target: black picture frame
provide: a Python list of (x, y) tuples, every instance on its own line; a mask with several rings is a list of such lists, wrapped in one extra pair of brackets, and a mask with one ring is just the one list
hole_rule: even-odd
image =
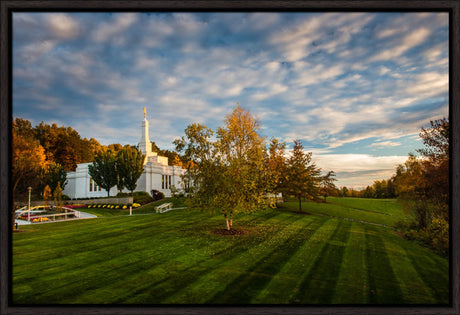
[[(149, 0), (128, 1), (106, 0), (66, 1), (44, 0), (40, 1), (14, 0), (2, 0), (0, 16), (0, 131), (0, 275), (0, 314), (185, 314), (306, 314), (460, 314), (460, 205), (458, 197), (460, 173), (459, 165), (460, 105), (460, 6), (459, 0), (431, 1), (414, 0), (396, 1), (369, 1), (365, 0), (355, 1), (350, 0), (338, 1), (323, 0), (311, 1), (240, 1), (228, 0), (206, 1), (163, 1)], [(98, 306), (86, 305), (64, 306), (57, 305), (17, 306), (11, 304), (12, 233), (9, 207), (12, 203), (9, 184), (11, 161), (12, 85), (11, 45), (12, 12), (41, 11), (149, 11), (339, 11), (343, 12), (360, 11), (441, 11), (449, 13), (450, 72), (449, 77), (449, 117), (451, 129), (450, 145), (451, 149), (450, 208), (451, 221), (450, 276), (450, 305), (444, 306), (408, 305), (403, 307), (387, 306), (272, 306), (268, 305), (256, 306), (205, 306), (201, 305), (179, 306), (144, 306), (140, 305), (114, 306)]]

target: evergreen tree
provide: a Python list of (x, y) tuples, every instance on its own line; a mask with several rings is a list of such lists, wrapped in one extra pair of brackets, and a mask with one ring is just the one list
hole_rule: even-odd
[(301, 202), (302, 198), (314, 200), (317, 197), (319, 192), (320, 170), (312, 160), (312, 153), (310, 152), (305, 153), (304, 148), (300, 140), (295, 140), (292, 154), (287, 163), (286, 191), (288, 195), (292, 195), (296, 197), (299, 203), (299, 210), (301, 213), (302, 209)]

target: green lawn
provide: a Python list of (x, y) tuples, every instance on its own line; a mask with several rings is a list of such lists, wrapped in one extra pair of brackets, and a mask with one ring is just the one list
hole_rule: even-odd
[[(191, 304), (234, 304), (238, 303), (291, 304), (447, 304), (449, 300), (449, 271), (448, 260), (414, 243), (400, 238), (390, 226), (403, 214), (398, 203), (393, 200), (352, 200), (328, 197), (328, 204), (303, 203), (305, 214), (296, 213), (297, 202), (284, 203), (280, 209), (272, 209), (248, 215), (237, 215), (234, 221), (235, 228), (248, 230), (249, 234), (238, 236), (221, 236), (213, 234), (213, 230), (224, 227), (223, 215), (214, 216), (194, 210), (176, 210), (161, 214), (150, 214), (154, 205), (136, 210), (131, 217), (128, 212), (98, 214), (105, 216), (94, 219), (35, 225), (22, 227), (24, 232), (13, 234), (13, 302), (20, 304), (106, 304), (172, 304), (180, 303)], [(360, 222), (380, 223), (386, 226)]]

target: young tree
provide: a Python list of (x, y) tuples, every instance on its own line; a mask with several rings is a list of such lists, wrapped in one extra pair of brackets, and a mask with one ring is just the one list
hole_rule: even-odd
[(269, 191), (275, 194), (283, 193), (283, 188), (285, 184), (286, 166), (286, 162), (285, 153), (286, 143), (280, 142), (276, 139), (272, 138), (269, 145), (268, 152), (266, 156), (267, 169), (268, 173), (267, 180)]
[(45, 210), (47, 206), (47, 202), (51, 199), (52, 195), (51, 188), (50, 189), (49, 185), (46, 185), (44, 189), (43, 195), (44, 203)]
[(255, 211), (265, 206), (267, 189), (265, 181), (266, 167), (264, 151), (264, 140), (258, 133), (260, 127), (258, 122), (249, 111), (242, 109), (238, 104), (230, 115), (226, 116), (224, 127), (218, 128), (216, 141), (212, 141), (213, 131), (207, 127), (197, 124), (189, 125), (185, 131), (186, 137), (174, 142), (178, 152), (184, 152), (184, 157), (192, 162), (186, 164), (187, 172), (183, 182), (187, 180), (191, 185), (189, 192), (190, 202), (194, 205), (213, 212), (217, 211), (223, 214), (229, 231), (233, 224), (233, 217), (234, 213)]
[(57, 207), (58, 212), (61, 212), (62, 208), (61, 202), (62, 196), (62, 190), (60, 186), (60, 185), (59, 181), (58, 184), (53, 194), (55, 202), (56, 207)]
[(264, 151), (265, 145), (264, 139), (259, 135), (260, 125), (258, 121), (249, 111), (244, 109), (237, 105), (231, 114), (227, 116), (224, 122), (225, 126), (218, 129), (217, 136), (218, 140), (216, 144), (219, 153), (220, 163), (223, 168), (221, 172), (225, 175), (219, 179), (224, 182), (223, 185), (226, 189), (222, 191), (219, 197), (226, 201), (220, 207), (225, 219), (230, 218), (227, 222), (227, 228), (231, 230), (233, 221), (232, 220), (234, 213), (242, 212), (246, 213), (259, 210), (265, 207), (267, 203), (267, 198), (268, 188), (265, 174), (267, 174)]
[(108, 196), (110, 197), (110, 189), (115, 186), (118, 182), (118, 177), (116, 169), (116, 155), (110, 150), (106, 150), (98, 153), (95, 158), (92, 164), (88, 165), (88, 171), (90, 176), (96, 183), (98, 185), (107, 191)]
[(337, 191), (337, 188), (334, 183), (336, 180), (334, 171), (330, 171), (325, 175), (321, 177), (320, 178), (320, 192), (321, 194), (324, 198), (324, 202), (326, 202), (326, 198), (331, 195), (336, 191)]
[(301, 199), (304, 198), (313, 199), (318, 195), (319, 191), (318, 185), (320, 180), (320, 170), (312, 160), (312, 152), (305, 153), (304, 148), (300, 140), (295, 140), (292, 154), (288, 160), (287, 165), (286, 188), (287, 194), (295, 196), (298, 200), (299, 204), (299, 212), (302, 212)]
[(131, 195), (132, 195), (137, 186), (137, 181), (142, 174), (143, 173), (145, 156), (143, 153), (136, 149), (127, 146), (118, 151), (117, 157), (116, 168), (118, 176), (118, 186), (121, 191), (125, 187), (131, 191)]

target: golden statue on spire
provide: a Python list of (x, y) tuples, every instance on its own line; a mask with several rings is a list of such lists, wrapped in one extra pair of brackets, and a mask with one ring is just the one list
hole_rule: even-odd
[(144, 107), (144, 118), (146, 118), (146, 107)]

